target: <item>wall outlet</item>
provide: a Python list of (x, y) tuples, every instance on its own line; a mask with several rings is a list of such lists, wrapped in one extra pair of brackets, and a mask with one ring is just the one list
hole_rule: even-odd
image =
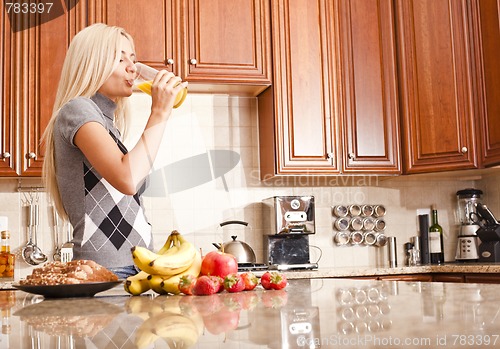
[(426, 214), (430, 216), (431, 214), (431, 209), (429, 208), (420, 208), (422, 209), (417, 209), (416, 212), (417, 218), (420, 215), (424, 215)]

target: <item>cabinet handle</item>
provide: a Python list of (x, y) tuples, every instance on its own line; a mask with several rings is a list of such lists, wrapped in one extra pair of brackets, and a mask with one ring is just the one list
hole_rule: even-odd
[(349, 159), (354, 160), (355, 159), (355, 155), (353, 153), (349, 153), (348, 156)]
[(7, 159), (11, 157), (11, 154), (8, 152), (4, 152), (3, 154), (2, 152), (2, 157), (3, 159)]
[(174, 59), (170, 58), (168, 59), (167, 59), (166, 63), (169, 65), (173, 65), (174, 63)]
[(464, 154), (468, 152), (468, 148), (464, 146), (463, 148), (462, 146), (461, 152)]
[(28, 159), (34, 159), (36, 158), (36, 154), (33, 152), (31, 152), (26, 155)]
[(193, 58), (189, 60), (189, 63), (192, 65), (196, 65), (197, 64), (197, 60), (194, 58)]
[(334, 153), (330, 153), (332, 152), (328, 153), (327, 154), (327, 158), (329, 159), (333, 159), (334, 157)]

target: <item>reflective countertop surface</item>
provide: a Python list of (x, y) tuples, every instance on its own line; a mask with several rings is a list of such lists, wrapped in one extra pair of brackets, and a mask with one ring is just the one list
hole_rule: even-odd
[(45, 299), (41, 296), (18, 291), (0, 291), (0, 308), (2, 312), (2, 333), (0, 337), (0, 348), (258, 348), (308, 348), (331, 347), (354, 348), (453, 348), (500, 347), (500, 285), (440, 283), (338, 279), (318, 279), (291, 279), (288, 288), (280, 291), (268, 291), (258, 288), (254, 291), (235, 293), (222, 293), (211, 296), (156, 296), (152, 293), (133, 297), (126, 294), (121, 285), (90, 298)]

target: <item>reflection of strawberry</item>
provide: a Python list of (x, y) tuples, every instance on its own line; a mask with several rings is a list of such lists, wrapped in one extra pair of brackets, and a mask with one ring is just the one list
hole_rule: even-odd
[(245, 283), (242, 278), (240, 274), (235, 273), (227, 275), (224, 279), (224, 289), (230, 293), (243, 291), (245, 288)]
[(255, 292), (245, 292), (239, 293), (237, 294), (238, 298), (243, 310), (251, 310), (255, 308), (258, 304), (259, 302), (259, 298), (258, 293), (254, 291)]
[(260, 280), (261, 284), (265, 289), (269, 290), (271, 289), (276, 290), (280, 290), (286, 287), (287, 283), (287, 279), (286, 276), (278, 272), (274, 271), (270, 272), (265, 272), (262, 276)]
[(221, 301), (220, 295), (210, 295), (203, 297), (182, 297), (181, 303), (184, 303), (184, 301), (194, 308), (203, 316), (209, 316), (219, 311), (223, 306), (222, 299)]
[(245, 284), (245, 291), (252, 290), (257, 286), (258, 282), (258, 278), (251, 272), (244, 272), (246, 273), (242, 273), (241, 276)]
[(195, 295), (211, 295), (217, 293), (219, 286), (213, 279), (208, 276), (203, 275), (198, 278), (192, 289), (192, 294)]
[(233, 311), (240, 311), (242, 308), (242, 301), (241, 301), (240, 297), (243, 293), (239, 292), (237, 293), (225, 293), (221, 295), (222, 300), (224, 305), (228, 310)]
[(279, 290), (275, 291), (266, 291), (262, 292), (261, 299), (262, 304), (267, 308), (274, 308), (278, 309), (286, 305), (288, 297), (287, 292), (284, 290)]
[(180, 292), (181, 292), (187, 295), (193, 295), (192, 291), (193, 287), (196, 282), (197, 278), (194, 276), (189, 274), (181, 277), (179, 281), (179, 285), (178, 285)]
[(212, 334), (216, 335), (224, 332), (228, 332), (233, 330), (237, 328), (239, 323), (240, 315), (240, 311), (232, 311), (225, 307), (208, 317), (204, 317), (204, 324), (207, 330)]

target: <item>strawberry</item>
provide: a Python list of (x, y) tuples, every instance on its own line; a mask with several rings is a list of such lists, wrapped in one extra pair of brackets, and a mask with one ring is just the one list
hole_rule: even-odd
[(245, 291), (249, 290), (253, 290), (257, 285), (258, 283), (258, 278), (251, 272), (244, 272), (246, 273), (242, 273), (241, 276), (245, 284)]
[(180, 278), (178, 287), (180, 291), (181, 292), (187, 295), (193, 295), (192, 291), (193, 287), (197, 280), (195, 276), (188, 274), (190, 275), (185, 275)]
[(240, 274), (236, 273), (234, 273), (227, 275), (224, 279), (224, 289), (229, 292), (233, 293), (234, 292), (239, 292), (245, 290), (245, 283), (242, 278)]
[(214, 294), (218, 291), (219, 285), (217, 285), (214, 281), (214, 280), (207, 276), (200, 276), (197, 280), (192, 289), (192, 294), (195, 295), (210, 295)]
[(273, 272), (265, 272), (262, 276), (260, 280), (261, 284), (265, 289), (269, 290), (273, 289), (274, 290), (280, 290), (286, 287), (287, 283), (287, 279), (286, 276), (276, 271), (271, 271)]
[(224, 279), (219, 276), (211, 275), (213, 276), (209, 276), (218, 287), (216, 293), (222, 292), (224, 289)]

